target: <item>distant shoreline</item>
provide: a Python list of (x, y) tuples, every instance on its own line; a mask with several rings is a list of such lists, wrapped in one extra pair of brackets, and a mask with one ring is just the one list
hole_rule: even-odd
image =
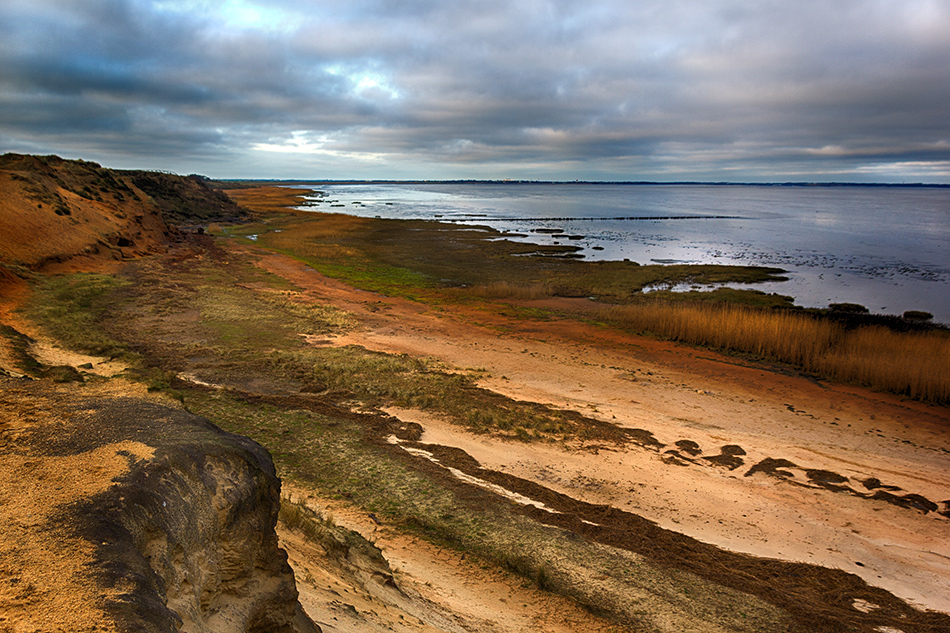
[(581, 181), (514, 180), (508, 179), (497, 180), (473, 179), (441, 180), (425, 180), (345, 179), (341, 180), (325, 179), (214, 179), (223, 183), (245, 183), (259, 185), (273, 184), (286, 186), (331, 184), (336, 185), (362, 184), (419, 185), (447, 184), (538, 185), (614, 185), (637, 186), (704, 186), (727, 187), (731, 186), (756, 187), (845, 188), (950, 188), (950, 184), (928, 183), (873, 183), (819, 182), (773, 182), (765, 183), (743, 182), (661, 181)]

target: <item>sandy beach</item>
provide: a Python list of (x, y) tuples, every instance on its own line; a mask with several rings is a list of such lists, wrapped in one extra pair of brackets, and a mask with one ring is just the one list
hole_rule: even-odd
[(420, 411), (390, 410), (393, 416), (423, 425), (422, 444), (461, 448), (484, 468), (525, 479), (584, 502), (607, 505), (645, 517), (661, 526), (731, 551), (846, 570), (922, 608), (950, 612), (950, 501), (950, 422), (946, 409), (857, 388), (822, 384), (802, 376), (705, 351), (557, 320), (516, 328), (505, 317), (479, 310), (431, 311), (422, 305), (358, 290), (319, 275), (304, 265), (276, 255), (264, 255), (259, 265), (299, 285), (307, 299), (329, 303), (358, 315), (362, 326), (342, 337), (314, 340), (317, 345), (360, 345), (372, 350), (432, 357), (459, 369), (482, 369), (482, 385), (511, 397), (578, 411), (628, 428), (642, 441), (593, 451), (548, 444), (505, 441), (472, 433)]

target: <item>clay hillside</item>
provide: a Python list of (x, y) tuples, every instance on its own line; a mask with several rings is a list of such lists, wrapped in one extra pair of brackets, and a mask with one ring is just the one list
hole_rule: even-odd
[(107, 262), (137, 257), (162, 250), (175, 235), (177, 226), (206, 223), (210, 220), (237, 220), (247, 215), (222, 192), (212, 190), (200, 176), (182, 177), (158, 172), (109, 170), (93, 162), (64, 160), (55, 156), (33, 156), (6, 154), (0, 159), (0, 262), (9, 272), (11, 268), (42, 272), (57, 272), (93, 267)]

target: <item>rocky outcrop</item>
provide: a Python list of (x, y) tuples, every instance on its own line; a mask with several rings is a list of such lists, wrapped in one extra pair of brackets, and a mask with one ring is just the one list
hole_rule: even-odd
[[(319, 630), (300, 609), (293, 573), (274, 531), (279, 507), (279, 482), (268, 452), (251, 440), (222, 431), (203, 418), (141, 398), (95, 396), (78, 397), (65, 386), (0, 378), (0, 410), (17, 411), (16, 425), (0, 424), (0, 458), (8, 454), (12, 467), (67, 464), (76, 471), (51, 488), (61, 492), (70, 479), (88, 481), (76, 486), (77, 496), (60, 503), (55, 492), (41, 522), (25, 528), (23, 541), (33, 529), (54, 537), (54, 546), (42, 555), (55, 558), (57, 551), (89, 552), (77, 573), (61, 574), (59, 580), (30, 580), (31, 586), (61, 582), (62, 587), (48, 586), (49, 596), (68, 594), (72, 585), (94, 586), (100, 619), (111, 621), (117, 631), (248, 633), (313, 633)], [(18, 583), (33, 577), (27, 562), (20, 571), (13, 568), (24, 559), (21, 545), (7, 543), (0, 545), (0, 562)], [(34, 593), (30, 610), (64, 608), (42, 600), (42, 591)], [(2, 500), (15, 505), (17, 494), (31, 494), (31, 490), (4, 490)], [(110, 460), (128, 462), (118, 475)], [(88, 478), (106, 478), (98, 487)]]

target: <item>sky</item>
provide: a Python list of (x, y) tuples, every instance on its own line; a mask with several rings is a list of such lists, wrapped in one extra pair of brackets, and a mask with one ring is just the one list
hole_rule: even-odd
[(630, 180), (908, 182), (950, 183), (950, 0), (0, 0), (0, 152), (50, 154), (96, 161), (108, 167), (156, 169), (221, 178)]

